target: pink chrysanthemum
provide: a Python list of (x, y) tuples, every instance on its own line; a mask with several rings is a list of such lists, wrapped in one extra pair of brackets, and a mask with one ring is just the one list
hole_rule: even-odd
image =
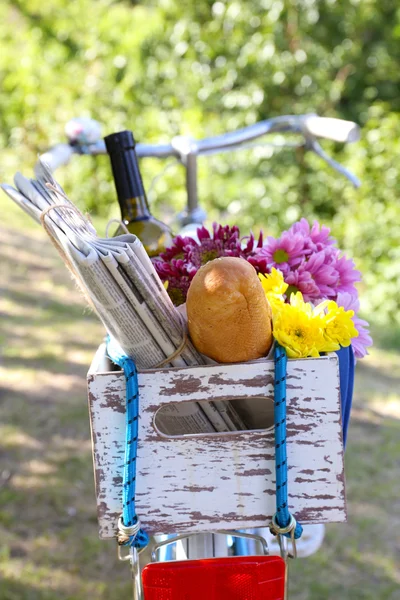
[[(329, 227), (322, 226), (316, 221), (310, 226), (306, 219), (302, 218), (299, 222), (295, 223), (289, 230), (284, 232), (279, 239), (269, 237), (267, 242), (261, 250), (257, 250), (255, 255), (247, 260), (261, 273), (268, 273), (272, 266), (280, 270), (293, 291), (299, 289), (308, 301), (323, 298), (335, 299), (339, 291), (357, 294), (354, 283), (360, 280), (360, 273), (355, 268), (354, 262), (341, 253), (335, 245), (337, 241), (331, 236)], [(310, 275), (301, 274), (294, 275), (299, 269), (302, 273), (308, 271)], [(310, 276), (315, 284), (310, 281)]]
[(330, 229), (322, 224), (322, 226), (315, 220), (311, 228), (308, 222), (305, 218), (303, 218), (291, 226), (288, 231), (292, 234), (301, 234), (305, 239), (306, 246), (314, 251), (318, 252), (322, 250), (326, 247), (336, 243), (335, 239), (330, 236)]
[(373, 341), (369, 333), (369, 326), (368, 322), (356, 316), (353, 319), (354, 324), (359, 334), (358, 337), (351, 339), (352, 347), (356, 358), (362, 358), (368, 354), (367, 348), (372, 345)]
[(356, 358), (362, 358), (368, 354), (367, 348), (372, 345), (373, 341), (369, 333), (369, 326), (368, 322), (360, 318), (356, 314), (360, 308), (360, 304), (357, 296), (347, 292), (339, 292), (336, 301), (338, 305), (343, 307), (346, 311), (352, 309), (355, 313), (352, 318), (354, 325), (357, 330), (359, 335), (351, 340), (352, 347)]
[(304, 271), (310, 273), (311, 276), (319, 290), (319, 296), (326, 298), (332, 298), (336, 296), (336, 288), (339, 278), (339, 274), (334, 267), (326, 263), (326, 255), (324, 251), (320, 251), (313, 254), (299, 266), (299, 271)]
[(348, 258), (344, 255), (340, 256), (338, 252), (336, 261), (333, 265), (339, 275), (337, 286), (337, 292), (346, 292), (357, 296), (357, 290), (354, 284), (355, 282), (359, 282), (361, 279), (361, 273), (355, 268), (355, 264), (353, 260)]
[(360, 303), (357, 295), (351, 294), (347, 292), (339, 292), (336, 301), (339, 306), (343, 307), (346, 311), (351, 310), (357, 313), (360, 309)]
[(289, 271), (284, 279), (289, 286), (286, 292), (286, 298), (288, 302), (291, 294), (300, 291), (302, 294), (305, 301), (308, 302), (313, 301), (321, 296), (320, 291), (310, 272), (302, 270)]
[(302, 234), (292, 234), (286, 231), (282, 234), (280, 238), (276, 239), (268, 236), (266, 244), (256, 254), (251, 261), (254, 266), (258, 265), (264, 269), (267, 267), (269, 271), (273, 267), (278, 269), (285, 275), (292, 269), (297, 268), (306, 255), (310, 253), (305, 247), (304, 238)]

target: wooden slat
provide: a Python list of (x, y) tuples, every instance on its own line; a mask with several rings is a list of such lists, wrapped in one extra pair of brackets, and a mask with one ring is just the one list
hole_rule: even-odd
[[(272, 430), (197, 435), (169, 438), (158, 433), (153, 424), (156, 411), (166, 403), (174, 402), (253, 398), (265, 397), (267, 402), (272, 402), (274, 362), (266, 359), (255, 363), (205, 366), (147, 371), (139, 374), (140, 408), (139, 443), (137, 465), (137, 512), (146, 530), (152, 534), (266, 526), (275, 510), (274, 435)], [(338, 364), (336, 354), (316, 359), (290, 360), (288, 364), (287, 395), (288, 416), (287, 428), (289, 507), (301, 522), (317, 523), (346, 520), (346, 513), (339, 394)], [(100, 350), (88, 376), (89, 404), (91, 421), (100, 536), (104, 538), (114, 537), (121, 508), (122, 469), (124, 452), (125, 408), (125, 386), (123, 372), (96, 372), (100, 365), (104, 369), (103, 350)]]

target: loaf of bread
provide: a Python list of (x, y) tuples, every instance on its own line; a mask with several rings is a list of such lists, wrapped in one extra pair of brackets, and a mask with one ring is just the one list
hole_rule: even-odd
[(242, 258), (222, 257), (209, 262), (199, 269), (192, 281), (188, 292), (186, 306), (187, 310), (189, 334), (196, 348), (202, 353), (218, 362), (224, 363), (243, 362), (259, 358), (267, 354), (272, 344), (272, 312), (254, 267)]

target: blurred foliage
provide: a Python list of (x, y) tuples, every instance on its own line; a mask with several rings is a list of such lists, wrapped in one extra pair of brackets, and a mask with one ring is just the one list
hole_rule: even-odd
[[(218, 134), (279, 114), (311, 112), (355, 120), (363, 127), (362, 142), (345, 148), (328, 143), (325, 148), (362, 178), (363, 186), (358, 192), (316, 157), (292, 149), (272, 150), (269, 146), (200, 160), (200, 198), (212, 219), (240, 224), (244, 231), (261, 228), (274, 234), (300, 217), (317, 218), (332, 226), (334, 234), (364, 273), (364, 312), (381, 322), (397, 319), (400, 291), (399, 204), (400, 157), (400, 10), (396, 0), (254, 0), (216, 1), (164, 0), (149, 2), (101, 0), (3, 0), (0, 4), (0, 144), (1, 150), (0, 179), (9, 182), (16, 170), (30, 171), (39, 152), (64, 139), (63, 125), (73, 116), (90, 115), (103, 123), (104, 134), (131, 127), (138, 140), (149, 142), (168, 141), (177, 134), (190, 134), (196, 137)], [(73, 200), (93, 213), (116, 214), (115, 196), (107, 157), (76, 159), (59, 177)], [(184, 172), (174, 163), (149, 193), (157, 215), (167, 220), (185, 205)], [(146, 188), (165, 165), (149, 159), (142, 164)]]

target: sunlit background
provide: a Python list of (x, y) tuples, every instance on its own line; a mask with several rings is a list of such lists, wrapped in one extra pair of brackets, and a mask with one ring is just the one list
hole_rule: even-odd
[[(330, 225), (333, 233), (364, 275), (360, 288), (363, 316), (372, 322), (375, 345), (370, 356), (358, 366), (355, 406), (346, 459), (348, 487), (349, 525), (330, 525), (321, 553), (292, 565), (292, 597), (297, 600), (400, 598), (399, 435), (400, 428), (399, 363), (400, 231), (400, 11), (395, 0), (242, 0), (221, 2), (174, 0), (146, 2), (99, 0), (1, 0), (0, 9), (0, 181), (11, 183), (17, 169), (29, 176), (38, 154), (64, 138), (64, 124), (74, 116), (90, 116), (101, 121), (104, 135), (127, 127), (142, 142), (167, 142), (180, 133), (201, 137), (222, 133), (272, 116), (310, 112), (353, 120), (362, 125), (362, 141), (346, 148), (327, 142), (324, 147), (363, 181), (359, 191), (315, 157), (298, 150), (262, 148), (200, 159), (200, 200), (211, 220), (239, 224), (244, 236), (251, 229), (276, 234), (302, 216)], [(129, 574), (125, 566), (116, 564), (113, 544), (98, 541), (97, 534), (84, 375), (104, 331), (89, 311), (43, 232), (2, 195), (0, 199), (1, 266), (0, 471), (0, 600), (82, 600), (92, 595), (102, 600), (125, 598), (130, 594)], [(102, 235), (108, 218), (119, 214), (107, 157), (76, 157), (58, 176), (72, 200), (91, 215)], [(151, 184), (168, 163), (148, 159), (142, 162), (143, 177), (155, 215), (171, 223), (185, 202), (184, 171), (173, 163), (162, 178)]]

